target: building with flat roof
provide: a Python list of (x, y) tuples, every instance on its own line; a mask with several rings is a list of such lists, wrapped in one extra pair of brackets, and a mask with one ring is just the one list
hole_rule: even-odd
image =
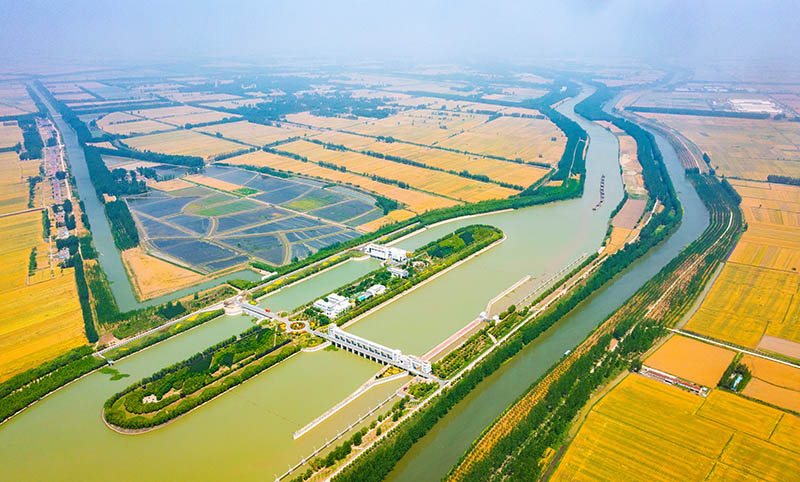
[(380, 284), (375, 284), (366, 290), (366, 292), (370, 294), (370, 296), (377, 296), (384, 293), (386, 291), (386, 287), (384, 285)]
[(386, 268), (392, 276), (393, 277), (407, 278), (409, 274), (407, 270), (398, 267), (392, 266), (390, 266)]
[(408, 252), (404, 250), (397, 248), (379, 245), (371, 243), (363, 248), (363, 252), (372, 257), (385, 261), (392, 261), (398, 263), (405, 263), (408, 259)]
[(326, 298), (328, 299), (319, 299), (314, 302), (312, 306), (320, 311), (331, 320), (339, 316), (346, 311), (349, 310), (352, 305), (351, 301), (346, 297), (333, 293)]

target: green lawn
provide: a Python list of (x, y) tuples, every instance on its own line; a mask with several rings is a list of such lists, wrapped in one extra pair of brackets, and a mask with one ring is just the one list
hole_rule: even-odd
[(249, 196), (253, 194), (255, 194), (259, 192), (258, 190), (246, 187), (242, 187), (233, 191), (233, 193), (244, 196)]
[(304, 196), (298, 199), (293, 200), (283, 204), (287, 208), (303, 212), (319, 208), (343, 200), (341, 196), (335, 194), (322, 192), (316, 192)]
[(259, 204), (250, 200), (243, 199), (238, 201), (220, 204), (204, 209), (197, 210), (193, 214), (204, 216), (221, 216), (255, 208), (259, 206)]

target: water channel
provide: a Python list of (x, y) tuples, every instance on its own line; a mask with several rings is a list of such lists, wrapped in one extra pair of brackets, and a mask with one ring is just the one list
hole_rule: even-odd
[[(131, 377), (112, 382), (106, 374), (94, 373), (53, 394), (0, 427), (0, 465), (14, 468), (15, 480), (67, 479), (98, 480), (113, 477), (120, 480), (165, 479), (273, 479), (395, 390), (401, 381), (378, 386), (296, 441), (291, 434), (345, 397), (377, 371), (378, 365), (340, 350), (298, 354), (166, 427), (141, 435), (120, 435), (106, 428), (99, 414), (106, 398), (134, 381), (252, 325), (247, 316), (221, 318), (120, 361), (115, 367)], [(609, 213), (623, 197), (616, 138), (606, 130), (579, 120), (590, 135), (585, 196), (579, 199), (447, 223), (425, 230), (399, 244), (410, 250), (466, 224), (483, 223), (499, 226), (508, 236), (505, 242), (353, 325), (349, 330), (408, 353), (422, 354), (473, 319), (496, 294), (528, 274), (542, 280), (582, 254), (597, 250), (606, 230)], [(682, 225), (675, 234), (611, 285), (528, 347), (475, 390), (406, 456), (391, 476), (394, 480), (435, 480), (442, 476), (483, 428), (568, 349), (573, 347), (605, 316), (703, 230), (707, 221), (705, 210), (685, 178), (672, 149), (658, 139), (686, 212)], [(269, 296), (260, 303), (273, 309), (285, 309), (310, 300), (376, 267), (373, 261), (351, 261)], [(590, 209), (598, 202), (600, 176), (605, 175), (606, 202), (597, 212)], [(586, 93), (560, 106), (561, 112), (575, 119), (572, 108)], [(59, 116), (59, 129), (68, 130)], [(95, 195), (90, 185), (86, 198)]]
[(261, 276), (250, 270), (244, 270), (226, 275), (212, 280), (140, 303), (136, 298), (122, 262), (120, 252), (115, 246), (108, 220), (105, 215), (104, 208), (96, 193), (90, 178), (83, 150), (79, 144), (77, 135), (40, 90), (34, 87), (47, 107), (61, 135), (72, 174), (74, 176), (80, 198), (84, 203), (86, 213), (90, 221), (93, 240), (99, 254), (98, 260), (106, 275), (112, 292), (119, 308), (123, 312), (138, 308), (161, 304), (223, 283), (229, 279), (238, 279), (257, 280)]

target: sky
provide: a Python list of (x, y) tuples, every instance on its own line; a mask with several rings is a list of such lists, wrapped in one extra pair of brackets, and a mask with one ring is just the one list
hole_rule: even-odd
[(581, 60), (627, 58), (638, 60), (704, 62), (715, 59), (773, 60), (800, 59), (800, 45), (796, 35), (798, 1), (695, 0), (691, 1), (641, 0), (481, 1), (302, 1), (265, 0), (257, 1), (155, 1), (147, 0), (85, 1), (0, 0), (0, 58), (8, 65), (74, 62), (79, 63), (189, 61), (214, 58), (265, 60), (280, 58), (307, 58), (352, 61), (382, 59), (441, 62), (476, 61), (516, 62), (540, 59), (565, 58)]

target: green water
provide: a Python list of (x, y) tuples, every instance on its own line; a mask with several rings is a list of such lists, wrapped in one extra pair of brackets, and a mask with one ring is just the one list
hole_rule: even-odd
[[(57, 392), (0, 427), (0, 465), (10, 469), (16, 480), (78, 479), (83, 480), (222, 479), (273, 479), (396, 389), (403, 381), (378, 386), (304, 436), (294, 441), (291, 434), (348, 395), (379, 369), (378, 365), (343, 351), (325, 351), (299, 354), (169, 425), (143, 435), (120, 435), (106, 428), (100, 417), (102, 404), (110, 395), (138, 379), (252, 325), (246, 317), (224, 317), (123, 360), (114, 366), (131, 377), (112, 382), (107, 375), (94, 373)], [(527, 274), (542, 280), (581, 254), (597, 250), (605, 232), (609, 213), (622, 197), (615, 138), (601, 129), (592, 129), (585, 197), (553, 204), (447, 223), (427, 230), (398, 244), (410, 250), (466, 224), (481, 222), (501, 227), (507, 236), (505, 242), (436, 279), (352, 326), (350, 331), (409, 353), (422, 354), (476, 317), (492, 297)], [(525, 368), (509, 377), (495, 376), (470, 396), (477, 399), (460, 404), (448, 417), (452, 422), (438, 425), (438, 431), (419, 445), (413, 467), (405, 460), (394, 476), (408, 480), (439, 479), (430, 468), (446, 470), (482, 428), (538, 375), (564, 351), (584, 337), (597, 315), (592, 311), (586, 324), (564, 323), (506, 366), (523, 364)], [(377, 267), (375, 261), (351, 261), (267, 297), (261, 304), (274, 310), (295, 307)], [(631, 290), (650, 276), (645, 272), (618, 280)], [(605, 173), (606, 202), (599, 211), (590, 210), (599, 200), (599, 178)], [(607, 289), (609, 306), (623, 299), (621, 294)], [(531, 363), (529, 353), (543, 353)], [(562, 109), (570, 110), (573, 103), (565, 103)], [(674, 244), (675, 235), (664, 246)]]

